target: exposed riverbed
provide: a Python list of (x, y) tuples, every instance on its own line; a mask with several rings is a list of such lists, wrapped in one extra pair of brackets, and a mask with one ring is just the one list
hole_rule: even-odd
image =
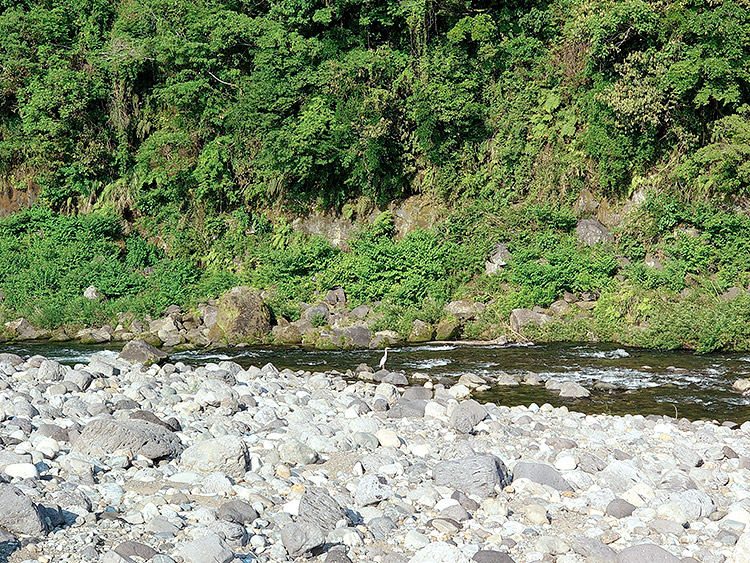
[[(456, 378), (467, 372), (483, 376), (493, 383), (503, 371), (512, 375), (533, 372), (545, 380), (552, 378), (577, 381), (593, 393), (589, 399), (566, 400), (540, 386), (494, 387), (477, 398), (506, 406), (550, 403), (555, 406), (567, 405), (570, 409), (588, 413), (633, 414), (653, 414), (723, 421), (729, 420), (739, 423), (750, 420), (750, 399), (731, 390), (735, 379), (750, 377), (750, 354), (716, 354), (700, 356), (687, 352), (667, 352), (600, 345), (568, 344), (514, 346), (462, 346), (447, 343), (399, 347), (389, 352), (387, 368), (402, 371), (410, 378), (416, 373), (426, 374), (435, 380), (443, 377)], [(244, 366), (272, 363), (282, 369), (286, 367), (318, 371), (355, 369), (361, 362), (375, 367), (383, 353), (377, 350), (347, 350), (325, 351), (292, 348), (219, 349), (173, 353), (170, 359), (195, 365), (213, 361), (232, 360)], [(93, 353), (108, 351), (114, 354), (119, 347), (85, 346), (67, 343), (20, 343), (0, 345), (0, 351), (29, 355), (39, 354), (70, 365), (87, 362)], [(596, 383), (614, 386), (614, 389), (598, 389)]]

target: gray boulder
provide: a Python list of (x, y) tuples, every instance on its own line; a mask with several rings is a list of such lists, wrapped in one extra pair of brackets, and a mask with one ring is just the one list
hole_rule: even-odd
[(346, 518), (346, 512), (334, 498), (324, 488), (311, 486), (307, 488), (300, 499), (298, 522), (302, 523), (307, 522), (319, 526), (326, 534), (336, 528), (336, 524), (341, 520)]
[(496, 486), (504, 487), (512, 481), (503, 461), (493, 455), (478, 455), (459, 459), (440, 462), (433, 467), (433, 478), (436, 485), (447, 486), (467, 494), (475, 494), (481, 497), (486, 497), (493, 494)]
[(47, 359), (41, 362), (37, 372), (36, 378), (41, 381), (58, 381), (62, 380), (68, 368), (66, 368), (56, 361)]
[(243, 477), (249, 465), (249, 453), (243, 440), (237, 436), (228, 435), (200, 442), (189, 447), (182, 454), (180, 460), (180, 466), (183, 470), (192, 471), (203, 474), (208, 474), (216, 472), (221, 472), (235, 478)]
[(586, 398), (590, 396), (590, 392), (578, 383), (571, 381), (565, 381), (560, 384), (559, 388), (560, 398)]
[(145, 365), (149, 365), (160, 362), (168, 357), (167, 354), (159, 350), (142, 339), (134, 339), (126, 344), (119, 355), (120, 359), (133, 363), (137, 363)]
[(546, 464), (531, 462), (526, 462), (520, 461), (514, 466), (513, 475), (513, 479), (526, 478), (534, 482), (551, 487), (559, 491), (573, 491), (572, 487), (560, 474), (555, 468)]
[(652, 544), (642, 544), (640, 545), (632, 546), (624, 549), (617, 554), (617, 563), (681, 563), (681, 559), (673, 555), (659, 546)]
[(584, 536), (579, 536), (571, 542), (571, 547), (574, 552), (586, 558), (587, 561), (595, 561), (603, 563), (617, 563), (618, 554), (614, 550), (597, 539)]
[(100, 457), (120, 451), (127, 451), (131, 456), (141, 455), (154, 460), (174, 457), (182, 451), (183, 447), (177, 435), (163, 426), (144, 420), (119, 420), (106, 419), (89, 422), (71, 446), (73, 450), (96, 457)]
[(249, 524), (258, 518), (258, 514), (251, 504), (241, 500), (234, 500), (223, 503), (219, 508), (218, 515), (220, 519), (241, 524)]
[(181, 546), (178, 552), (183, 559), (184, 563), (229, 563), (235, 559), (234, 553), (227, 543), (218, 535), (214, 534), (210, 534), (187, 543)]
[(281, 531), (281, 536), (282, 542), (290, 557), (294, 558), (300, 556), (321, 545), (325, 542), (325, 535), (319, 526), (308, 522), (287, 524)]
[(487, 413), (485, 408), (473, 399), (464, 401), (455, 407), (451, 414), (449, 422), (451, 426), (460, 432), (467, 433), (472, 431), (475, 425), (486, 417)]
[(316, 451), (295, 439), (286, 440), (279, 448), (279, 454), (283, 461), (290, 461), (296, 464), (305, 465), (315, 463), (319, 457)]
[(14, 486), (6, 483), (0, 483), (0, 527), (13, 533), (28, 535), (38, 535), (47, 533), (46, 526), (41, 516), (39, 508), (22, 492)]

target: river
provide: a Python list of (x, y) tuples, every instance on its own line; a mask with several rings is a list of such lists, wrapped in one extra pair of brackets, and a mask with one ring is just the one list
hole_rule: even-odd
[[(492, 383), (502, 371), (512, 374), (534, 372), (544, 379), (554, 378), (574, 380), (593, 392), (590, 398), (577, 400), (560, 399), (556, 394), (538, 386), (494, 387), (478, 396), (478, 400), (507, 405), (550, 403), (555, 406), (565, 405), (572, 410), (588, 413), (663, 415), (741, 423), (750, 419), (750, 400), (731, 390), (735, 379), (750, 377), (750, 353), (698, 355), (682, 351), (668, 352), (590, 344), (563, 344), (508, 346), (466, 346), (447, 344), (428, 344), (398, 347), (389, 352), (387, 368), (405, 372), (408, 378), (419, 371), (435, 378), (445, 377), (454, 379), (467, 371), (484, 376)], [(322, 371), (355, 369), (361, 362), (376, 367), (383, 351), (371, 350), (321, 351), (296, 348), (261, 347), (178, 352), (171, 355), (171, 361), (198, 364), (223, 360), (233, 360), (244, 366), (272, 363), (281, 369), (286, 368)], [(120, 348), (112, 346), (85, 346), (67, 343), (10, 343), (0, 345), (0, 351), (17, 353), (23, 356), (39, 354), (66, 364), (86, 363), (93, 353), (116, 354)], [(611, 384), (616, 388), (607, 390), (594, 388), (597, 383)]]

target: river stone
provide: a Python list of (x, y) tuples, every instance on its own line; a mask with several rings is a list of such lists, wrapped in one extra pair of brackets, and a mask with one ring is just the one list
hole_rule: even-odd
[(475, 553), (471, 560), (477, 563), (516, 563), (507, 553), (495, 550), (482, 549)]
[(307, 522), (319, 526), (326, 534), (336, 528), (336, 524), (341, 520), (346, 518), (346, 512), (334, 498), (324, 488), (311, 486), (306, 489), (301, 498), (299, 505), (298, 522), (302, 523)]
[(659, 546), (652, 544), (642, 544), (640, 545), (632, 546), (624, 549), (618, 553), (617, 560), (618, 563), (681, 563), (681, 559), (673, 555)]
[(707, 493), (697, 490), (688, 490), (684, 491), (672, 492), (664, 496), (660, 496), (653, 500), (652, 503), (658, 515), (666, 519), (675, 521), (681, 523), (696, 521), (708, 516), (715, 510), (715, 502)]
[(0, 527), (17, 534), (38, 535), (46, 533), (46, 526), (41, 516), (39, 508), (21, 491), (14, 486), (6, 483), (0, 483)]
[(241, 524), (249, 524), (258, 518), (258, 514), (251, 504), (241, 500), (234, 500), (223, 503), (219, 508), (218, 515), (220, 519)]
[(738, 562), (743, 561), (750, 561), (750, 531), (749, 531), (742, 534), (735, 545), (733, 553), (734, 561)]
[(590, 392), (578, 383), (570, 381), (565, 381), (560, 384), (559, 390), (560, 398), (585, 398), (590, 396)]
[(460, 432), (467, 433), (471, 432), (476, 424), (487, 416), (486, 408), (473, 399), (462, 402), (454, 408), (451, 414), (449, 422), (454, 428)]
[(210, 329), (209, 336), (213, 341), (221, 341), (229, 344), (250, 343), (257, 342), (263, 339), (271, 330), (269, 309), (263, 301), (259, 292), (245, 286), (239, 286), (231, 289), (222, 295), (217, 304), (217, 313), (216, 324)]
[(283, 461), (290, 461), (296, 464), (305, 465), (315, 463), (318, 459), (318, 455), (316, 451), (295, 439), (286, 440), (279, 448), (279, 454)]
[(72, 445), (73, 450), (96, 457), (100, 457), (120, 451), (126, 451), (132, 456), (142, 455), (148, 458), (155, 460), (173, 457), (181, 452), (183, 448), (179, 439), (175, 433), (159, 425), (143, 420), (121, 420), (103, 419), (89, 422), (81, 433), (75, 440)]
[(424, 416), (427, 401), (423, 400), (408, 400), (401, 398), (393, 403), (387, 413), (388, 418), (420, 418)]
[(513, 473), (513, 479), (525, 478), (537, 483), (551, 487), (559, 491), (573, 491), (572, 487), (555, 468), (549, 465), (535, 462), (526, 462), (520, 461), (514, 466)]
[(355, 494), (355, 501), (358, 506), (366, 506), (371, 504), (375, 504), (393, 497), (393, 491), (388, 482), (387, 478), (381, 475), (373, 474), (368, 474), (361, 478), (357, 486)]
[(227, 543), (218, 535), (214, 534), (209, 534), (185, 544), (181, 546), (178, 552), (183, 559), (184, 563), (229, 563), (235, 559), (234, 553)]
[(605, 510), (606, 514), (618, 519), (630, 516), (637, 507), (621, 498), (617, 498), (610, 501)]
[(616, 493), (623, 493), (642, 480), (642, 473), (629, 461), (614, 460), (608, 464), (606, 468), (599, 472), (597, 476), (602, 485)]
[(415, 386), (407, 388), (403, 391), (402, 398), (405, 400), (422, 400), (429, 401), (432, 397), (433, 391), (430, 389), (423, 386)]
[(134, 339), (126, 344), (120, 353), (118, 358), (133, 363), (139, 363), (147, 366), (161, 361), (167, 358), (167, 354), (151, 345), (143, 339)]
[(243, 477), (248, 468), (249, 456), (246, 444), (239, 436), (227, 435), (194, 444), (183, 452), (180, 459), (180, 469), (184, 471), (193, 471), (197, 473), (206, 474), (221, 472), (235, 478)]
[(281, 540), (290, 557), (294, 558), (300, 556), (313, 549), (325, 543), (325, 535), (320, 527), (309, 522), (295, 523), (288, 524), (281, 529)]
[(36, 378), (41, 381), (58, 381), (62, 380), (66, 372), (66, 368), (56, 361), (52, 360), (43, 360), (37, 371)]
[(598, 539), (581, 536), (577, 536), (570, 545), (574, 552), (587, 558), (587, 561), (595, 561), (601, 563), (617, 563), (618, 559), (618, 553)]
[(510, 483), (510, 476), (503, 462), (495, 456), (489, 455), (478, 455), (455, 460), (444, 461), (436, 464), (433, 469), (433, 476), (436, 485), (449, 487), (467, 494), (475, 494), (481, 497), (486, 497), (493, 494), (496, 486), (504, 487)]
[(151, 547), (142, 543), (130, 540), (126, 540), (113, 549), (114, 551), (123, 557), (127, 558), (135, 556), (145, 560), (151, 559), (158, 553)]
[(455, 546), (444, 542), (433, 542), (417, 551), (413, 557), (409, 559), (409, 563), (470, 563), (470, 558)]

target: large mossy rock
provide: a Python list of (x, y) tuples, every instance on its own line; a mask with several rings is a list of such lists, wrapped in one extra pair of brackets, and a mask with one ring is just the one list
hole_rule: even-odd
[(242, 286), (233, 288), (222, 295), (217, 304), (216, 324), (210, 329), (209, 335), (212, 341), (221, 341), (229, 344), (252, 343), (263, 340), (271, 330), (270, 317), (270, 311), (262, 299), (259, 292), (248, 287)]

